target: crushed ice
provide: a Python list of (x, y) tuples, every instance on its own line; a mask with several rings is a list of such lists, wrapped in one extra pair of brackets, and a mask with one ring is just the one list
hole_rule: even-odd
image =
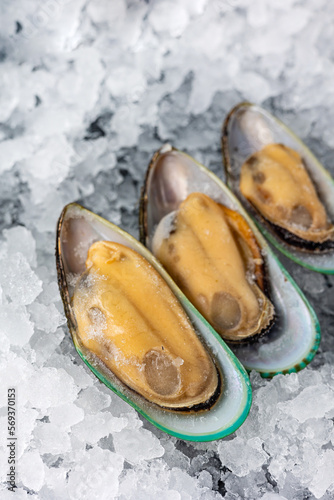
[[(333, 3), (313, 0), (269, 3), (262, 0), (161, 0), (157, 2), (115, 0), (31, 2), (14, 1), (1, 3), (2, 34), (0, 85), (0, 203), (2, 236), (0, 254), (0, 356), (1, 454), (5, 456), (6, 385), (18, 388), (18, 475), (15, 499), (70, 500), (79, 499), (162, 500), (240, 498), (269, 500), (310, 499), (330, 500), (334, 495), (334, 308), (334, 279), (309, 272), (281, 258), (314, 305), (324, 333), (321, 348), (310, 367), (297, 374), (278, 376), (270, 381), (253, 374), (254, 402), (248, 419), (237, 432), (225, 440), (208, 444), (189, 444), (163, 434), (97, 381), (78, 358), (68, 333), (56, 281), (54, 246), (56, 221), (65, 203), (76, 200), (137, 236), (138, 197), (144, 174), (152, 152), (168, 140), (222, 176), (220, 149), (220, 126), (227, 111), (240, 100), (252, 100), (274, 111), (301, 136), (334, 174), (332, 161), (334, 111), (332, 30)], [(2, 482), (1, 499), (15, 498)], [(4, 482), (7, 469), (1, 465), (1, 477)]]

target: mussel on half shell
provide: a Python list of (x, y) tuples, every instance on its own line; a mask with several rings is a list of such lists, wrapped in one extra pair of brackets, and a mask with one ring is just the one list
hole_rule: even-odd
[(330, 274), (334, 273), (334, 181), (305, 145), (282, 123), (268, 112), (258, 106), (248, 103), (242, 103), (231, 110), (224, 123), (222, 133), (222, 144), (224, 163), (228, 185), (253, 217), (261, 231), (280, 251), (299, 264), (316, 271)]
[(116, 226), (76, 204), (65, 206), (58, 223), (56, 255), (59, 286), (71, 334), (78, 353), (99, 379), (158, 427), (167, 432), (184, 439), (204, 441), (220, 438), (234, 431), (245, 419), (249, 410), (251, 399), (249, 380), (243, 368), (227, 347), (191, 305), (151, 254), (136, 240)]
[[(275, 319), (274, 308), (267, 295), (265, 268), (264, 261), (254, 236), (244, 219), (237, 212), (217, 203), (205, 194), (196, 192), (188, 195), (176, 211), (162, 219), (157, 228), (152, 242), (153, 252), (189, 299), (224, 339), (230, 342), (242, 342), (252, 340), (268, 332)], [(166, 223), (171, 225), (170, 235), (167, 235)]]
[[(184, 153), (166, 144), (153, 157), (148, 169), (141, 199), (140, 214), (141, 240), (146, 246), (154, 251), (188, 297), (219, 332), (219, 324), (230, 323), (231, 328), (222, 328), (221, 333), (247, 370), (254, 369), (266, 376), (300, 370), (311, 361), (318, 347), (320, 336), (319, 324), (313, 310), (297, 286), (276, 258), (233, 193), (211, 172)], [(238, 334), (241, 316), (240, 312), (244, 307), (241, 296), (246, 288), (237, 289), (244, 277), (233, 273), (231, 280), (224, 285), (225, 276), (221, 279), (218, 262), (224, 252), (228, 255), (227, 267), (234, 267), (239, 258), (231, 257), (232, 247), (219, 240), (230, 241), (231, 237), (239, 248), (246, 276), (250, 277), (249, 283), (261, 288), (257, 275), (266, 283), (264, 290), (266, 298), (261, 298), (260, 303), (265, 311), (263, 324), (249, 335)], [(207, 208), (198, 216), (199, 204), (213, 205), (215, 223), (209, 218)], [(255, 239), (260, 255), (254, 253), (251, 242)], [(272, 302), (276, 313), (276, 321), (273, 325), (273, 308), (268, 305)], [(218, 236), (220, 225), (225, 236)], [(190, 214), (197, 211), (195, 219), (191, 220)], [(187, 233), (187, 237), (183, 239), (178, 236)], [(215, 316), (220, 317), (220, 322), (215, 321)], [(247, 225), (247, 231), (239, 228)], [(230, 226), (228, 233), (224, 225)], [(204, 235), (199, 236), (200, 227)], [(243, 260), (245, 252), (249, 258)], [(239, 306), (234, 305), (237, 297)], [(228, 329), (232, 335), (226, 335)]]

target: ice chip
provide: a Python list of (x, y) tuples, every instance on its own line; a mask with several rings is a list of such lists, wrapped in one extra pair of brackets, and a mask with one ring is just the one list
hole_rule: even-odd
[(46, 411), (51, 407), (54, 407), (73, 402), (77, 395), (79, 388), (75, 385), (71, 376), (62, 368), (58, 369), (50, 367), (43, 367), (34, 371), (31, 377), (27, 378), (24, 389), (27, 398), (33, 407)]
[(76, 463), (69, 473), (68, 482), (68, 493), (71, 500), (107, 500), (117, 498), (119, 487), (119, 477), (123, 469), (123, 458), (119, 455), (108, 450), (103, 450), (97, 447), (89, 450), (82, 456), (80, 461), (77, 460)]
[(34, 437), (38, 446), (38, 449), (41, 454), (54, 454), (52, 455), (63, 454), (69, 452), (71, 448), (71, 442), (69, 434), (61, 428), (53, 424), (48, 422), (44, 423), (40, 421), (34, 431)]
[(330, 449), (326, 449), (321, 455), (319, 463), (312, 480), (309, 486), (309, 489), (314, 496), (318, 499), (322, 497), (326, 492), (327, 489), (332, 488), (333, 490), (334, 482), (334, 451)]
[(34, 332), (34, 325), (30, 320), (30, 316), (25, 307), (25, 306), (8, 305), (1, 308), (0, 313), (0, 319), (2, 332), (4, 332), (9, 342), (13, 345), (23, 346), (28, 343)]
[(19, 461), (20, 477), (25, 487), (34, 491), (37, 492), (41, 489), (44, 483), (45, 471), (44, 472), (45, 467), (41, 457), (39, 451), (35, 450), (26, 451)]
[(84, 419), (84, 411), (75, 404), (69, 403), (51, 409), (49, 416), (50, 422), (55, 425), (62, 429), (68, 430), (72, 426), (80, 422)]
[[(334, 360), (333, 325), (334, 277), (313, 273), (284, 259), (284, 265), (311, 299), (322, 326), (322, 346), (309, 367), (297, 373), (275, 376), (271, 381), (252, 373), (253, 406), (244, 424), (228, 439), (211, 443), (185, 443), (145, 424), (136, 410), (100, 383), (76, 353), (63, 317), (54, 261), (54, 238), (57, 219), (64, 205), (76, 200), (137, 236), (138, 198), (149, 158), (166, 140), (189, 153), (223, 178), (219, 138), (221, 124), (229, 109), (245, 98), (262, 103), (308, 143), (311, 150), (332, 172), (334, 99), (333, 88), (333, 5), (329, 2), (267, 2), (263, 0), (160, 0), (155, 2), (115, 0), (50, 0), (46, 2), (1, 2), (2, 32), (0, 114), (0, 216), (2, 235), (0, 246), (0, 379), (5, 387), (0, 393), (0, 441), (3, 452), (7, 436), (7, 387), (17, 388), (17, 492), (11, 493), (3, 482), (0, 500), (28, 500), (35, 497), (44, 500), (185, 500), (252, 499), (270, 500), (311, 499), (332, 500), (334, 493), (334, 397)], [(4, 481), (8, 470), (4, 460), (0, 476)]]
[(308, 387), (303, 390), (296, 398), (286, 402), (278, 403), (277, 407), (281, 410), (302, 423), (312, 418), (323, 418), (333, 407), (333, 402), (334, 392), (328, 386), (321, 384), (322, 385)]
[(159, 441), (151, 432), (145, 429), (132, 429), (126, 428), (119, 432), (113, 435), (113, 439), (116, 452), (125, 457), (127, 461), (133, 464), (137, 464), (145, 460), (150, 460), (164, 455), (164, 449), (159, 442)]
[(31, 304), (42, 291), (42, 283), (31, 268), (25, 256), (21, 253), (17, 252), (18, 253), (11, 254), (6, 258), (1, 259), (0, 266), (0, 282), (2, 286), (4, 294), (17, 306)]
[(160, 2), (155, 4), (149, 16), (149, 19), (155, 31), (160, 32), (167, 32), (173, 36), (177, 37), (180, 36), (186, 27), (189, 21), (188, 13), (181, 3), (174, 2), (165, 0), (164, 2)]
[(123, 417), (120, 418), (114, 417), (107, 412), (100, 413), (93, 415), (86, 415), (82, 421), (72, 427), (72, 434), (81, 441), (85, 442), (91, 445), (95, 445), (100, 439), (112, 433), (118, 433), (127, 425), (127, 419)]
[(44, 331), (48, 333), (54, 333), (60, 325), (64, 324), (66, 321), (64, 314), (59, 312), (54, 303), (47, 306), (38, 302), (35, 302), (29, 306), (29, 310), (37, 328)]
[(96, 413), (110, 405), (111, 399), (110, 395), (101, 389), (94, 386), (91, 386), (82, 391), (79, 395), (77, 403), (86, 413)]
[[(246, 476), (248, 474), (252, 471), (259, 470), (266, 461), (268, 456), (264, 451), (262, 447), (262, 441), (258, 436), (245, 441), (237, 437), (230, 441), (223, 442), (218, 445), (218, 451), (223, 465), (231, 469), (233, 473), (240, 477)], [(241, 456), (243, 460), (239, 460)]]
[(16, 226), (9, 229), (5, 229), (3, 233), (6, 239), (7, 243), (7, 252), (9, 256), (18, 252), (22, 253), (28, 262), (30, 266), (35, 267), (36, 265), (36, 243), (34, 238), (30, 230), (23, 226)]

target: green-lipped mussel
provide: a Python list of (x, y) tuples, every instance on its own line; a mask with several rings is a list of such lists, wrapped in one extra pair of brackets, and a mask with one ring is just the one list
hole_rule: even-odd
[(333, 180), (304, 144), (286, 127), (277, 119), (258, 106), (247, 103), (241, 103), (230, 111), (223, 125), (222, 144), (227, 183), (254, 218), (261, 231), (280, 251), (298, 263), (313, 270), (326, 273), (334, 273), (334, 188)]
[(59, 284), (70, 331), (77, 351), (94, 373), (108, 386), (160, 428), (179, 437), (194, 440), (210, 440), (225, 436), (241, 425), (249, 410), (251, 398), (248, 378), (240, 364), (226, 346), (187, 300), (153, 257), (139, 242), (117, 227), (76, 204), (71, 204), (64, 208), (58, 223), (56, 258)]
[[(264, 290), (265, 276), (264, 263), (260, 249), (247, 223), (237, 212), (217, 203), (204, 193), (190, 193), (180, 205), (178, 210), (162, 220), (155, 233), (152, 244), (154, 253), (190, 300), (223, 338), (230, 342), (240, 342), (249, 340), (268, 331), (274, 320), (274, 309)], [(168, 236), (166, 233), (166, 224), (169, 220), (173, 228)]]
[(186, 154), (165, 145), (154, 156), (149, 166), (141, 198), (140, 217), (141, 239), (157, 256), (187, 296), (228, 343), (247, 369), (256, 369), (265, 376), (294, 371), (303, 368), (313, 357), (319, 343), (320, 335), (318, 322), (312, 309), (292, 279), (277, 260), (232, 192), (213, 174)]

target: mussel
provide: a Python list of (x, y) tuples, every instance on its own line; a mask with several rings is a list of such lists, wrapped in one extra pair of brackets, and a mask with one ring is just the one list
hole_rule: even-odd
[(59, 286), (71, 334), (78, 353), (99, 379), (136, 409), (155, 425), (167, 432), (184, 439), (204, 441), (220, 438), (234, 431), (245, 419), (249, 410), (251, 399), (249, 380), (243, 368), (226, 346), (182, 294), (167, 274), (144, 247), (127, 233), (93, 213), (76, 204), (70, 204), (64, 208), (58, 223), (56, 255)]
[(216, 367), (198, 338), (189, 320), (172, 292), (156, 270), (138, 252), (118, 243), (106, 241), (97, 241), (89, 247), (86, 262), (86, 269), (79, 278), (73, 293), (72, 307), (77, 321), (77, 334), (84, 347), (98, 356), (113, 373), (129, 387), (149, 400), (165, 408), (188, 411), (210, 407), (219, 396), (221, 381)]
[[(265, 376), (296, 371), (304, 367), (313, 357), (318, 347), (320, 336), (319, 324), (313, 310), (295, 283), (270, 250), (267, 244), (231, 191), (212, 173), (189, 156), (166, 144), (153, 157), (148, 169), (141, 199), (140, 214), (141, 240), (144, 244), (154, 251), (185, 293), (226, 340), (239, 359), (248, 370), (255, 369)], [(254, 328), (253, 308), (243, 324), (241, 310), (246, 309), (243, 297), (252, 286), (261, 312), (258, 326)], [(229, 258), (221, 263), (231, 271), (231, 279), (224, 285), (225, 276), (221, 279), (219, 262), (224, 251)], [(235, 256), (233, 247), (240, 247)], [(257, 295), (259, 289), (262, 295)]]
[[(239, 342), (251, 339), (268, 331), (274, 320), (274, 309), (264, 289), (265, 277), (265, 267), (261, 252), (254, 236), (244, 219), (237, 212), (217, 203), (205, 194), (196, 192), (188, 195), (176, 211), (166, 216), (159, 223), (152, 242), (153, 252), (189, 299), (224, 339), (230, 342)], [(166, 225), (172, 226), (169, 236)]]
[(231, 110), (224, 123), (222, 134), (222, 144), (227, 183), (253, 217), (261, 231), (277, 248), (294, 261), (310, 269), (326, 273), (334, 273), (334, 184), (333, 180), (304, 144), (286, 127), (277, 119), (258, 106), (248, 103), (242, 103)]

